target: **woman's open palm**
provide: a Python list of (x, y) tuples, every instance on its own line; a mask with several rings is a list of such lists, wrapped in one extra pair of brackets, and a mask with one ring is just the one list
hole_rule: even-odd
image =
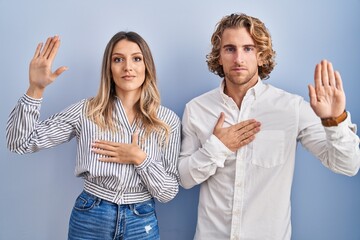
[(64, 72), (68, 68), (63, 66), (58, 68), (56, 71), (52, 72), (52, 65), (57, 52), (60, 45), (60, 40), (58, 36), (49, 37), (44, 46), (43, 43), (39, 43), (36, 49), (34, 56), (30, 62), (29, 73), (30, 89), (43, 91), (46, 87), (54, 81), (58, 76)]

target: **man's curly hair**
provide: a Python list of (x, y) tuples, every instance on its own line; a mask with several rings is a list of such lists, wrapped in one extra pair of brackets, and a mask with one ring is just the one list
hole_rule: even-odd
[(208, 66), (210, 71), (220, 76), (220, 77), (224, 77), (224, 73), (223, 68), (219, 63), (221, 44), (221, 38), (224, 31), (229, 28), (238, 28), (242, 27), (246, 28), (249, 33), (254, 41), (256, 49), (259, 53), (263, 63), (262, 66), (258, 66), (258, 72), (259, 76), (262, 80), (269, 78), (269, 75), (273, 69), (276, 64), (275, 59), (276, 52), (272, 48), (272, 42), (270, 34), (268, 30), (265, 26), (263, 22), (258, 19), (254, 17), (248, 16), (245, 14), (232, 14), (222, 18), (216, 25), (216, 29), (212, 36), (211, 40), (212, 48), (211, 52), (206, 56)]

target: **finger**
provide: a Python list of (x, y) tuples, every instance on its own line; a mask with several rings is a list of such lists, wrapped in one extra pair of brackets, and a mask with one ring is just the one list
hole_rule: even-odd
[(58, 38), (59, 37), (55, 36), (53, 37), (52, 37), (46, 50), (44, 56), (45, 58), (49, 59), (52, 52), (55, 51), (55, 55), (57, 51), (56, 44), (58, 44)]
[(317, 101), (318, 101), (315, 89), (312, 85), (309, 84), (308, 87), (309, 93), (310, 103), (312, 106), (316, 105)]
[(240, 132), (239, 130), (240, 135), (240, 139), (243, 140), (244, 140), (255, 135), (256, 134), (260, 131), (260, 123), (255, 123), (251, 125), (250, 125), (245, 128), (243, 128)]
[(251, 135), (257, 133), (260, 129), (261, 123), (256, 121), (248, 125), (244, 128), (244, 132), (248, 132), (248, 134), (250, 133)]
[(106, 150), (115, 151), (115, 147), (117, 147), (111, 143), (113, 142), (96, 142), (92, 144), (92, 147), (98, 149), (102, 149)]
[(43, 45), (43, 43), (39, 43), (37, 46), (37, 47), (34, 54), (33, 59), (37, 58), (40, 54), (41, 49)]
[(248, 144), (254, 140), (255, 139), (255, 135), (253, 135), (245, 139), (240, 142), (239, 148)]
[(92, 148), (91, 151), (97, 154), (104, 155), (102, 156), (112, 157), (117, 156), (116, 153), (116, 152), (108, 150), (96, 148)]
[(336, 88), (342, 91), (343, 91), (343, 88), (341, 76), (339, 72), (337, 71), (335, 71), (335, 82), (336, 82), (335, 84)]
[(98, 158), (99, 161), (104, 162), (118, 163), (120, 162), (118, 158), (114, 157), (107, 157), (103, 158)]
[(50, 50), (49, 52), (48, 59), (52, 61), (55, 57), (59, 48), (60, 44), (60, 40), (58, 36), (55, 36), (52, 42), (52, 47), (48, 49)]
[(110, 145), (115, 146), (117, 143), (111, 141), (101, 140), (96, 140), (95, 139), (94, 144), (99, 144)]
[(241, 142), (245, 140), (250, 137), (251, 137), (251, 132), (243, 132), (245, 133), (241, 134)]
[(214, 130), (222, 127), (224, 123), (225, 119), (225, 115), (222, 111), (220, 115), (220, 116), (214, 128)]
[(328, 62), (327, 66), (327, 70), (329, 79), (329, 85), (333, 87), (335, 87), (336, 86), (335, 77), (333, 66), (331, 62)]
[(138, 145), (138, 140), (139, 134), (137, 130), (132, 136), (132, 144), (137, 145)]
[(41, 52), (42, 57), (43, 56), (46, 56), (47, 58), (46, 54), (50, 45), (51, 40), (52, 42), (52, 37), (51, 37), (47, 38), (47, 39), (43, 48)]
[(328, 62), (325, 60), (324, 59), (321, 63), (321, 76), (322, 84), (324, 87), (328, 87), (329, 86), (329, 82), (328, 67)]
[(314, 77), (314, 81), (315, 89), (318, 89), (322, 87), (321, 74), (321, 64), (317, 64), (315, 68)]
[(62, 73), (68, 69), (69, 68), (64, 66), (59, 68), (52, 74), (53, 79), (57, 78), (58, 76), (62, 74)]
[(254, 119), (249, 119), (233, 125), (232, 127), (233, 127), (235, 131), (246, 130), (248, 130), (252, 128), (252, 126), (251, 125), (259, 123)]

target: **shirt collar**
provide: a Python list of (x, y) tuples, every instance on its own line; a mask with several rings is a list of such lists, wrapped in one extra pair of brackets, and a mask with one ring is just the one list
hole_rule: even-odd
[[(260, 78), (258, 78), (258, 80), (256, 84), (248, 90), (244, 98), (246, 98), (252, 96), (253, 96), (255, 100), (263, 93), (266, 87), (266, 86)], [(224, 93), (225, 81), (225, 79), (223, 79), (220, 84), (219, 90), (220, 92), (220, 94), (224, 102), (225, 102), (229, 101), (230, 97)]]

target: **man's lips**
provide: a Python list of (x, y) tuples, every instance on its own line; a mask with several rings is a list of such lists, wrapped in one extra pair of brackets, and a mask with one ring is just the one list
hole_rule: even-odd
[(246, 67), (233, 67), (232, 70), (235, 71), (245, 71), (246, 69)]

